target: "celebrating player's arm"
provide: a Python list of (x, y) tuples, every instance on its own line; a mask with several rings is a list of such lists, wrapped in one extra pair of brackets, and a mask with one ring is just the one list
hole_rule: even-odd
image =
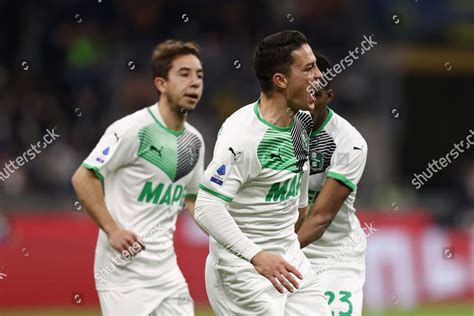
[(367, 148), (366, 144), (357, 139), (346, 139), (343, 144), (340, 144), (332, 157), (326, 179), (311, 209), (310, 215), (306, 218), (297, 233), (302, 248), (319, 239), (324, 233), (341, 208), (344, 202), (355, 188), (362, 174), (365, 164), (367, 156)]
[(216, 143), (213, 160), (205, 171), (196, 202), (195, 217), (196, 222), (213, 238), (220, 244), (231, 252), (253, 264), (255, 270), (268, 279), (279, 292), (283, 293), (285, 288), (291, 292), (300, 287), (293, 274), (302, 280), (302, 274), (282, 257), (263, 250), (246, 236), (240, 229), (235, 221), (227, 210), (227, 205), (233, 198), (239, 189), (252, 175), (252, 171), (256, 168), (255, 164), (257, 160), (253, 159), (252, 155), (257, 155), (251, 149), (235, 138), (239, 131), (226, 128), (225, 122)]
[[(106, 132), (90, 155), (81, 166), (77, 169), (72, 178), (72, 185), (81, 203), (85, 207), (87, 212), (95, 222), (104, 232), (107, 236), (110, 244), (113, 248), (121, 253), (128, 250), (131, 247), (135, 250), (128, 253), (133, 256), (145, 248), (144, 243), (136, 233), (122, 228), (117, 223), (111, 215), (106, 206), (104, 196), (104, 192), (101, 181), (111, 171), (117, 169), (126, 162), (124, 158), (129, 157), (128, 153), (130, 149), (127, 143), (127, 138), (124, 134), (119, 137), (120, 129), (116, 126), (112, 125)], [(106, 155), (101, 153), (106, 151)]]
[(298, 209), (298, 213), (299, 212), (297, 221), (295, 224), (295, 232), (299, 232), (298, 231), (301, 227), (305, 219), (306, 215), (308, 211), (308, 206), (301, 208)]

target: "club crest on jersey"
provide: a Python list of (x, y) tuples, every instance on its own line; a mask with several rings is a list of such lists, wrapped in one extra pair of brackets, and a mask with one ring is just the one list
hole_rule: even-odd
[(109, 146), (105, 148), (102, 152), (103, 155), (106, 156), (109, 154), (110, 148)]
[(314, 171), (322, 171), (323, 164), (325, 156), (324, 153), (312, 152), (310, 155), (310, 161), (311, 169)]
[(304, 132), (302, 134), (302, 138), (303, 148), (306, 152), (307, 154), (309, 151), (309, 139), (308, 135)]
[(210, 179), (210, 181), (219, 185), (222, 186), (224, 181), (224, 177), (226, 173), (226, 166), (227, 165), (223, 164), (216, 170), (216, 174), (213, 175)]
[(194, 165), (194, 164), (198, 157), (198, 155), (193, 149), (193, 147), (189, 146), (188, 149), (188, 154), (190, 165)]

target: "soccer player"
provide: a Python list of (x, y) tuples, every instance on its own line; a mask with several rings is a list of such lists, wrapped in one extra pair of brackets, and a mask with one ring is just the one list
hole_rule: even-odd
[(210, 234), (210, 253), (206, 262), (206, 289), (212, 307), (217, 315), (329, 315), (328, 305), (308, 260), (301, 249), (294, 229), (301, 213), (303, 219), (307, 208), (307, 178), (303, 177), (308, 170), (307, 159), (309, 140), (300, 120), (293, 116), (300, 110), (308, 110), (314, 103), (314, 99), (305, 88), (320, 76), (312, 50), (303, 34), (296, 31), (284, 31), (267, 37), (257, 47), (254, 56), (254, 69), (260, 84), (261, 96), (257, 101), (238, 110), (225, 121), (219, 132), (212, 161), (205, 171), (196, 202), (195, 218), (199, 225)]
[(151, 67), (155, 87), (159, 93), (158, 102), (123, 118), (110, 125), (96, 146), (73, 176), (72, 182), (77, 195), (100, 229), (97, 243), (94, 268), (96, 285), (103, 315), (193, 315), (194, 311), (187, 284), (178, 266), (173, 246), (173, 236), (177, 217), (184, 201), (189, 212), (193, 213), (195, 199), (203, 172), (204, 143), (201, 134), (196, 129), (186, 122), (187, 114), (195, 109), (203, 90), (203, 72), (199, 50), (195, 43), (169, 40), (155, 47), (152, 56)]
[[(366, 245), (366, 238), (355, 214), (354, 203), (357, 190), (357, 185), (361, 177), (365, 166), (367, 154), (367, 143), (355, 127), (328, 107), (335, 96), (329, 81), (321, 79), (320, 84), (326, 84), (324, 88), (318, 87), (311, 92), (316, 92), (317, 98), (316, 105), (311, 112), (314, 120), (313, 130), (310, 136), (310, 148), (309, 213), (298, 232), (298, 237), (306, 255), (310, 260), (313, 268), (321, 281), (321, 286), (327, 298), (333, 315), (361, 315), (363, 294), (362, 289), (365, 279), (365, 272), (364, 253)], [(332, 66), (324, 56), (316, 53), (317, 64), (322, 73), (326, 73)], [(307, 304), (312, 304), (310, 299)]]

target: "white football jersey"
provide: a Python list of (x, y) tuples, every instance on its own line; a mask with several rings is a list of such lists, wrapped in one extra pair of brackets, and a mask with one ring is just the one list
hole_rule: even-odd
[[(283, 255), (297, 239), (294, 226), (298, 217), (298, 208), (307, 206), (308, 156), (309, 137), (300, 120), (295, 117), (290, 126), (285, 128), (274, 125), (264, 120), (259, 113), (259, 100), (238, 110), (226, 120), (219, 131), (212, 161), (206, 169), (200, 187), (204, 191), (214, 195), (226, 202), (226, 207), (242, 232), (252, 241), (264, 250)], [(231, 262), (236, 259), (240, 260), (211, 237), (210, 247), (212, 255), (222, 262)]]
[(338, 180), (352, 191), (321, 238), (317, 240), (303, 249), (305, 254), (313, 264), (319, 264), (344, 247), (353, 247), (356, 252), (364, 249), (365, 242), (354, 245), (353, 240), (360, 240), (362, 232), (359, 221), (355, 215), (354, 203), (357, 191), (357, 185), (363, 173), (367, 156), (367, 143), (361, 135), (350, 123), (328, 108), (328, 114), (326, 119), (318, 130), (312, 131), (310, 135), (310, 152), (309, 156), (310, 166), (309, 195), (310, 210), (327, 178), (332, 178)]
[(99, 230), (95, 257), (94, 272), (97, 290), (135, 288), (160, 283), (159, 277), (177, 265), (173, 244), (173, 237), (177, 216), (182, 207), (183, 198), (197, 194), (199, 183), (203, 173), (204, 143), (201, 134), (187, 122), (184, 129), (178, 132), (167, 128), (160, 115), (158, 105), (154, 104), (114, 122), (106, 131), (96, 146), (84, 162), (83, 166), (94, 171), (97, 176), (103, 180), (106, 206), (118, 225), (137, 234), (144, 240), (146, 249), (133, 258), (125, 258), (111, 247), (104, 232)]

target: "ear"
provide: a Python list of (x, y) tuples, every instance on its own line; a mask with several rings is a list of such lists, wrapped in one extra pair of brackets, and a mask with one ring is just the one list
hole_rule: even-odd
[(166, 91), (167, 85), (167, 83), (165, 79), (161, 77), (156, 77), (154, 80), (154, 84), (156, 89), (162, 94)]
[(327, 90), (328, 104), (330, 104), (333, 100), (335, 95), (333, 89), (329, 89)]
[(275, 73), (272, 78), (274, 85), (279, 88), (284, 89), (287, 87), (287, 82), (288, 84), (287, 78), (286, 76), (280, 73)]

